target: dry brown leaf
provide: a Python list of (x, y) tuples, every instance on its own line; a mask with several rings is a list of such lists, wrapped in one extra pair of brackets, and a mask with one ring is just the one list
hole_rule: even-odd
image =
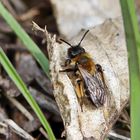
[[(45, 29), (46, 38), (47, 36), (48, 49), (50, 60), (50, 72), (52, 81), (54, 88), (54, 95), (57, 103), (59, 107), (64, 124), (66, 133), (67, 140), (75, 140), (92, 139), (103, 140), (110, 131), (112, 126), (115, 122), (119, 116), (122, 110), (125, 106), (129, 99), (129, 82), (127, 54), (122, 20), (118, 18), (113, 20), (106, 20), (103, 24), (93, 28), (92, 27), (82, 43), (82, 47), (93, 56), (93, 60), (101, 65), (104, 71), (106, 83), (109, 89), (108, 96), (107, 100), (104, 106), (97, 109), (88, 101), (83, 105), (82, 112), (78, 101), (72, 84), (69, 78), (66, 73), (61, 73), (58, 71), (62, 70), (62, 66), (67, 56), (67, 50), (69, 46), (63, 43), (61, 44), (57, 43), (55, 36), (51, 37), (51, 35)], [(73, 39), (70, 43), (73, 44), (77, 44), (83, 34), (83, 31), (81, 31), (78, 36)]]

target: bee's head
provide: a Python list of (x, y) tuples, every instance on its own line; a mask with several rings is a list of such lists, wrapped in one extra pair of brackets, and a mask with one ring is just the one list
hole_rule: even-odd
[(68, 49), (68, 53), (67, 51), (68, 55), (69, 58), (74, 58), (80, 54), (85, 52), (85, 49), (80, 46), (81, 43), (85, 36), (89, 31), (90, 30), (87, 30), (78, 44), (79, 45), (74, 45), (76, 46), (69, 44), (71, 43), (69, 43), (62, 39), (60, 40), (62, 41), (69, 45), (70, 46), (72, 46)]
[(85, 52), (85, 49), (80, 46), (76, 45), (78, 46), (74, 46), (70, 48), (69, 47), (67, 54), (68, 52), (68, 57), (70, 58), (74, 58), (80, 54)]

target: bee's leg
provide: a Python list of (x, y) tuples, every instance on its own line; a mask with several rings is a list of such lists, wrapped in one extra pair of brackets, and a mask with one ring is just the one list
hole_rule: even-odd
[(81, 83), (79, 83), (80, 89), (81, 97), (84, 97), (84, 93), (83, 86), (84, 88), (83, 81), (82, 80), (78, 81)]
[(75, 85), (75, 89), (78, 99), (82, 98), (81, 97), (79, 84), (78, 84), (76, 80)]
[(64, 64), (60, 66), (64, 67), (68, 66), (71, 62), (71, 59), (69, 58), (67, 58)]
[(77, 96), (78, 97), (81, 108), (82, 112), (83, 111), (82, 107), (83, 103), (83, 95), (84, 97), (83, 88), (83, 83), (82, 85), (83, 82), (79, 79), (77, 79), (75, 85), (75, 89)]
[(65, 67), (69, 65), (71, 63), (71, 59), (69, 58), (67, 59), (66, 59), (65, 63)]
[(81, 99), (81, 103), (80, 103), (82, 111), (83, 113), (83, 107), (82, 109), (83, 103), (84, 91), (83, 86), (84, 88), (83, 81), (80, 81), (80, 87)]
[(96, 68), (97, 72), (99, 72), (103, 73), (103, 70), (101, 65), (100, 64), (96, 64)]
[(96, 65), (96, 69), (99, 74), (100, 74), (105, 87), (107, 90), (107, 84), (106, 86), (104, 75), (101, 65), (97, 64)]
[(76, 75), (76, 70), (77, 72), (78, 68), (76, 64), (73, 68), (68, 68), (58, 71), (61, 72), (74, 72)]
[(99, 74), (100, 73), (101, 76), (105, 86), (106, 86), (104, 76), (103, 70), (101, 65), (100, 64), (96, 64), (96, 70)]
[(67, 69), (59, 70), (59, 72), (74, 72), (76, 70), (73, 68), (65, 68)]

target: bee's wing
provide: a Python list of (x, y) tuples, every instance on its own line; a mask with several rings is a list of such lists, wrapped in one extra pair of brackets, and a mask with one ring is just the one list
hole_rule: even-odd
[(86, 92), (89, 96), (96, 107), (99, 107), (103, 105), (105, 101), (106, 97), (106, 92), (104, 82), (103, 83), (102, 78), (100, 74), (100, 73), (95, 74), (95, 76), (93, 76), (84, 69), (79, 66), (78, 67), (78, 68), (84, 81), (85, 86), (86, 90)]

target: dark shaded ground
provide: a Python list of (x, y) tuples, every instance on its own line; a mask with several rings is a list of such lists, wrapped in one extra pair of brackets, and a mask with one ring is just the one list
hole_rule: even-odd
[[(0, 45), (4, 50), (12, 63), (17, 70), (20, 74), (22, 78), (28, 86), (32, 94), (42, 109), (52, 128), (57, 139), (62, 139), (61, 135), (64, 129), (62, 121), (56, 104), (53, 95), (53, 89), (50, 81), (43, 72), (40, 67), (37, 63), (32, 57), (26, 48), (22, 44), (10, 28), (0, 16)], [(0, 112), (1, 116), (0, 117), (0, 121), (6, 118), (12, 119), (14, 121), (25, 130), (29, 133), (35, 138), (39, 140), (45, 139), (44, 135), (38, 130), (41, 126), (36, 116), (32, 110), (18, 90), (0, 65)], [(44, 37), (40, 32), (36, 33), (32, 31), (32, 21), (34, 21), (40, 26), (44, 28), (46, 24), (48, 31), (59, 36), (59, 34), (55, 18), (53, 14), (52, 8), (51, 4), (49, 0), (21, 0), (17, 1), (11, 0), (10, 2), (7, 0), (3, 0), (5, 5), (22, 26), (25, 30), (38, 45), (47, 57), (47, 53), (46, 44), (44, 40), (43, 42)], [(129, 104), (128, 106), (121, 115), (119, 119), (115, 125), (114, 124), (113, 130), (122, 135), (130, 137), (130, 127), (129, 108)], [(17, 109), (17, 106), (12, 103), (8, 97), (9, 96), (14, 97), (18, 101), (34, 116), (35, 120), (33, 121), (27, 117)], [(6, 134), (0, 134), (0, 139), (17, 140), (23, 139), (15, 133), (9, 129), (9, 130)], [(116, 139), (111, 137), (110, 139)]]

